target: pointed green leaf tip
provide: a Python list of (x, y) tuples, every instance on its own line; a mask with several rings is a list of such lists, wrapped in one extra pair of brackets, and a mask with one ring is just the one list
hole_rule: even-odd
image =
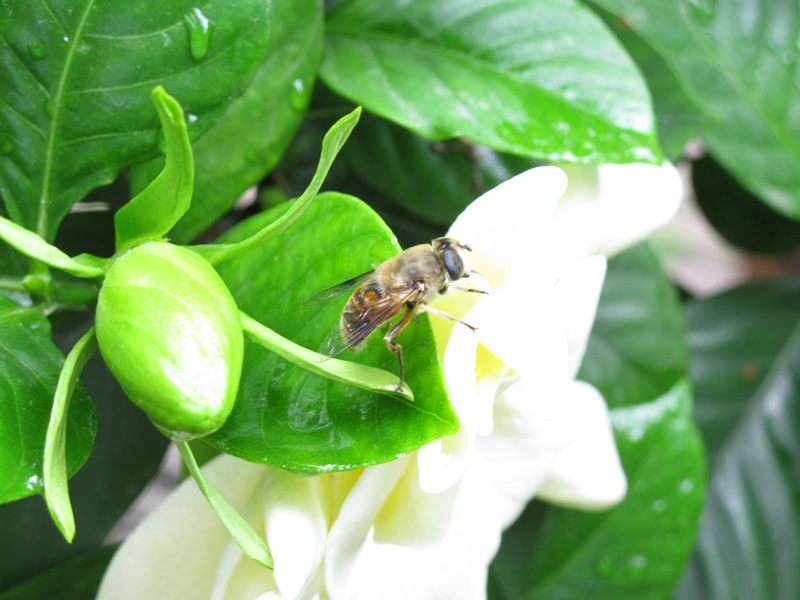
[(115, 217), (116, 247), (118, 252), (142, 243), (162, 238), (189, 209), (193, 190), (194, 176), (194, 165), (192, 152), (182, 107), (159, 85), (153, 91), (151, 95), (159, 116), (166, 144), (166, 164), (160, 175), (138, 195), (118, 211)]

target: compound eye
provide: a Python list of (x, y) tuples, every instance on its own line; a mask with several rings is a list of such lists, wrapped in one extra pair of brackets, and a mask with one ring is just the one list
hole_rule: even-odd
[(458, 251), (449, 246), (443, 249), (442, 256), (445, 268), (451, 280), (457, 280), (462, 278), (465, 273), (464, 263)]

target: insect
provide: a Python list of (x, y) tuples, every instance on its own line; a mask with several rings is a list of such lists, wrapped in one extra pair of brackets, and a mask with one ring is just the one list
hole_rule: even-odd
[[(315, 304), (334, 297), (357, 286), (343, 309), (338, 325), (325, 342), (325, 354), (335, 356), (346, 349), (357, 350), (376, 329), (386, 325), (388, 330), (383, 339), (389, 351), (397, 356), (400, 370), (400, 381), (396, 390), (402, 390), (405, 379), (405, 369), (401, 344), (394, 341), (418, 312), (425, 311), (461, 323), (474, 331), (476, 328), (446, 313), (431, 307), (427, 303), (442, 295), (450, 288), (476, 293), (488, 293), (482, 290), (458, 287), (453, 283), (471, 274), (470, 247), (451, 238), (435, 238), (431, 243), (414, 246), (387, 260), (374, 269), (324, 291), (310, 299), (306, 304)], [(387, 325), (400, 312), (403, 316), (392, 325)]]

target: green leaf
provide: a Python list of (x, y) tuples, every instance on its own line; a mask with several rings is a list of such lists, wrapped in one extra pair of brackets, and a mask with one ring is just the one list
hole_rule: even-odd
[(800, 223), (777, 213), (761, 202), (738, 184), (729, 173), (724, 170), (709, 156), (692, 162), (692, 182), (696, 201), (706, 218), (729, 243), (752, 252), (763, 253), (786, 253), (800, 246)]
[[(245, 459), (295, 471), (318, 472), (354, 468), (388, 461), (458, 429), (459, 425), (445, 391), (438, 354), (426, 314), (402, 333), (407, 382), (415, 392), (414, 404), (333, 382), (308, 372), (251, 343), (247, 344), (240, 393), (232, 414), (221, 430), (205, 439), (222, 450)], [(399, 250), (391, 233), (376, 214), (358, 200), (338, 194), (323, 194), (306, 210), (292, 229), (270, 242), (221, 266), (219, 270), (242, 310), (281, 335), (312, 351), (321, 348), (327, 335), (336, 327), (347, 295), (320, 306), (303, 304), (319, 292), (369, 270)], [(358, 353), (348, 352), (338, 357), (397, 373), (397, 358), (389, 353), (380, 336), (375, 335)], [(284, 204), (240, 224), (225, 237), (225, 242), (248, 237), (291, 210), (292, 204)]]
[(652, 2), (648, 0), (591, 0), (621, 17), (664, 58), (691, 97), (716, 119), (703, 133), (703, 138), (716, 159), (746, 187), (776, 210), (793, 218), (800, 218), (800, 118), (797, 109), (800, 93), (796, 84), (795, 64), (800, 54), (798, 35), (800, 28), (798, 5), (793, 2), (740, 2), (732, 0), (669, 2)]
[(382, 370), (368, 366), (328, 357), (307, 349), (281, 336), (245, 314), (241, 313), (243, 329), (253, 341), (285, 360), (310, 372), (336, 381), (372, 392), (392, 396), (413, 403), (413, 394), (405, 384), (402, 390), (396, 389), (400, 381), (399, 377)]
[(83, 553), (4, 591), (0, 591), (0, 600), (39, 600), (43, 598), (68, 598), (72, 600), (91, 600), (95, 598), (100, 582), (107, 566), (116, 550), (112, 545), (103, 548)]
[(604, 162), (659, 161), (661, 157), (655, 138), (653, 116), (647, 89), (632, 61), (596, 16), (573, 0), (481, 0), (467, 3), (453, 0), (432, 3), (425, 0), (352, 0), (338, 3), (328, 17), (321, 77), (332, 89), (384, 117), (431, 139), (464, 137), (495, 149), (528, 156), (571, 162)]
[(81, 263), (71, 258), (55, 247), (49, 244), (37, 234), (30, 231), (3, 217), (0, 217), (0, 238), (12, 247), (31, 258), (36, 259), (50, 266), (80, 277), (90, 278), (102, 276), (105, 271), (101, 268)]
[(497, 154), (488, 148), (460, 140), (431, 143), (406, 129), (370, 115), (365, 115), (342, 153), (348, 164), (359, 177), (415, 215), (441, 226), (448, 227), (465, 208), (482, 193), (535, 165), (533, 160)]
[(94, 188), (112, 182), (122, 167), (157, 154), (157, 121), (148, 96), (155, 85), (162, 82), (192, 117), (191, 137), (209, 129), (224, 112), (229, 102), (243, 92), (265, 51), (267, 40), (267, 3), (255, 0), (232, 3), (213, 0), (202, 5), (202, 13), (215, 25), (206, 32), (209, 44), (205, 56), (193, 56), (190, 40), (204, 34), (185, 19), (199, 9), (196, 3), (183, 0), (157, 5), (114, 0), (105, 2), (56, 0), (48, 3), (13, 3), (13, 10), (6, 8), (0, 26), (0, 192), (11, 219), (52, 241), (59, 224), (72, 205)]
[(345, 143), (360, 117), (361, 109), (357, 109), (338, 120), (326, 134), (323, 140), (320, 159), (312, 180), (301, 196), (293, 202), (280, 218), (253, 232), (251, 236), (234, 244), (219, 244), (193, 247), (193, 249), (215, 265), (250, 251), (276, 239), (300, 219), (303, 213), (316, 196), (335, 158)]
[(66, 436), (67, 418), (70, 402), (81, 371), (90, 357), (97, 349), (97, 341), (93, 327), (80, 339), (67, 356), (60, 374), (56, 390), (45, 442), (43, 466), (44, 497), (53, 520), (68, 542), (72, 542), (75, 534), (75, 525), (74, 516), (69, 496), (66, 450)]
[(676, 290), (667, 277), (656, 255), (648, 245), (641, 244), (612, 259), (609, 264), (595, 323), (578, 377), (595, 385), (612, 408), (664, 395), (687, 371), (688, 360), (684, 336), (684, 325)]
[(235, 542), (239, 545), (243, 552), (260, 564), (270, 569), (273, 569), (273, 559), (265, 541), (258, 535), (244, 518), (233, 508), (207, 479), (200, 469), (187, 442), (177, 442), (178, 449), (188, 470), (212, 508)]
[(191, 205), (194, 180), (194, 162), (183, 112), (179, 104), (159, 85), (153, 91), (151, 96), (157, 110), (166, 142), (166, 163), (162, 172), (139, 194), (119, 210), (115, 216), (116, 250), (120, 252), (142, 243), (162, 238), (187, 211)]
[[(50, 328), (46, 319), (35, 309), (22, 307), (0, 295), (0, 438), (3, 442), (0, 448), (0, 502), (7, 502), (43, 491), (43, 462), (46, 433), (57, 384), (64, 358), (50, 340)], [(97, 425), (95, 415), (87, 395), (79, 388), (70, 409), (66, 426), (66, 460), (68, 475), (74, 474), (86, 460), (90, 452)]]
[[(223, 119), (192, 145), (196, 165), (195, 191), (189, 211), (169, 234), (174, 243), (188, 243), (206, 230), (236, 202), (247, 188), (259, 182), (280, 160), (301, 122), (311, 94), (322, 53), (322, 8), (319, 0), (295, 0), (291, 2), (267, 2), (270, 22), (268, 47), (252, 81), (243, 95), (231, 103)], [(162, 159), (133, 168), (134, 186), (147, 184), (163, 163)]]
[(679, 591), (680, 599), (738, 599), (767, 598), (780, 600), (800, 597), (800, 510), (800, 383), (797, 378), (800, 371), (800, 277), (783, 280), (753, 283), (709, 299), (689, 302), (686, 308), (692, 354), (692, 375), (696, 383), (698, 421), (714, 453), (709, 493), (696, 554)]
[(604, 513), (590, 513), (532, 504), (517, 522), (504, 534), (501, 548), (490, 569), (494, 585), (505, 594), (499, 597), (521, 599), (572, 600), (576, 598), (631, 600), (661, 599), (667, 596), (677, 581), (692, 548), (703, 501), (705, 469), (701, 440), (691, 420), (691, 405), (688, 381), (683, 380), (660, 399), (612, 410), (612, 420), (622, 461), (629, 483), (628, 495), (618, 507)]

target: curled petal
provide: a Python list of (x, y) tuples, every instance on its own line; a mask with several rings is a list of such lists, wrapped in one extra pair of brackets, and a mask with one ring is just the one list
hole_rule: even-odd
[(627, 484), (616, 447), (606, 405), (598, 390), (587, 384), (577, 381), (571, 399), (573, 410), (572, 425), (575, 429), (575, 440), (556, 460), (538, 491), (538, 497), (556, 504), (588, 510), (599, 510), (608, 508), (620, 502), (626, 493)]

